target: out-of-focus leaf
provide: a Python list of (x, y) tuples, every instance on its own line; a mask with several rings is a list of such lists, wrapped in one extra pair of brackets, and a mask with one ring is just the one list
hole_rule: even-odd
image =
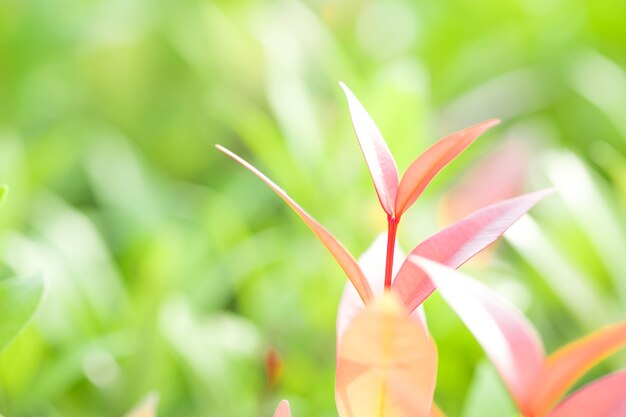
[(537, 222), (530, 217), (523, 217), (509, 229), (504, 238), (533, 268), (540, 273), (553, 292), (567, 308), (570, 314), (587, 327), (594, 328), (608, 319), (607, 312), (615, 312), (619, 311), (618, 307), (612, 299), (603, 296), (597, 282), (581, 268), (577, 268), (548, 237)]
[(151, 394), (140, 403), (139, 405), (126, 415), (126, 417), (155, 417), (158, 403), (158, 398), (155, 394)]
[[(499, 237), (515, 222), (543, 198), (553, 191), (544, 190), (513, 198), (484, 208), (435, 234), (417, 246), (410, 254), (427, 258), (457, 269), (469, 259), (491, 244)], [(420, 305), (434, 290), (433, 284), (420, 269), (407, 259), (400, 269), (393, 283), (392, 287), (410, 311)]]
[(388, 215), (395, 217), (396, 215), (395, 205), (398, 192), (398, 174), (396, 164), (382, 135), (375, 123), (362, 105), (356, 97), (344, 83), (340, 82), (340, 85), (344, 91), (347, 98), (351, 114), (353, 126), (360, 146), (371, 174), (378, 197), (383, 208)]
[(600, 361), (626, 345), (626, 321), (602, 329), (564, 347), (552, 354), (548, 360), (540, 385), (541, 389), (536, 389), (535, 400), (532, 407), (538, 415), (544, 415), (550, 408), (567, 390), (577, 380), (590, 368)]
[(437, 354), (435, 346), (421, 321), (409, 317), (399, 301), (391, 294), (386, 294), (370, 305), (355, 318), (344, 334), (337, 356), (336, 388), (335, 392), (339, 417), (427, 417), (431, 408), (436, 376)]
[(597, 254), (604, 264), (611, 277), (615, 288), (622, 302), (626, 302), (626, 261), (623, 255), (626, 251), (626, 238), (622, 223), (623, 213), (613, 205), (612, 196), (606, 194), (604, 180), (590, 170), (582, 160), (573, 153), (563, 152), (558, 153), (554, 152), (544, 157), (544, 166), (549, 179), (559, 190), (559, 195), (566, 208), (581, 227), (595, 247)]
[(0, 207), (1, 207), (6, 199), (9, 190), (8, 186), (4, 185), (0, 185)]
[(478, 162), (467, 172), (463, 174), (461, 179), (451, 190), (447, 192), (441, 204), (444, 220), (451, 223), (491, 204), (518, 196), (524, 192), (524, 187), (528, 169), (530, 153), (529, 144), (520, 140), (509, 140), (500, 147)]
[(535, 329), (516, 308), (500, 298), (487, 287), (462, 273), (427, 259), (409, 255), (409, 259), (421, 268), (435, 284), (444, 299), (463, 321), (474, 335), (492, 361), (513, 397), (522, 414), (526, 415), (534, 393), (536, 378), (542, 370), (544, 362), (544, 351), (542, 343)]
[(282, 400), (279, 404), (274, 415), (274, 417), (291, 417), (291, 413), (289, 404), (287, 400)]
[(548, 417), (622, 417), (626, 415), (626, 371), (619, 371), (599, 379), (587, 385), (573, 394), (550, 413)]
[(11, 279), (0, 282), (0, 351), (12, 341), (30, 321), (36, 312), (43, 298), (44, 290), (44, 282), (42, 276), (37, 276), (29, 279)]
[(248, 169), (262, 180), (286, 202), (300, 217), (315, 234), (326, 247), (342, 268), (354, 286), (363, 301), (367, 304), (372, 298), (372, 292), (365, 276), (359, 267), (356, 261), (343, 245), (327, 230), (305, 211), (278, 186), (253, 166), (238, 156), (217, 144), (218, 149)]
[(484, 132), (495, 125), (499, 124), (499, 120), (495, 119), (491, 119), (478, 124), (450, 135), (440, 140), (430, 147), (411, 164), (401, 179), (398, 189), (395, 205), (397, 216), (401, 215), (414, 203), (437, 173), (461, 153), (476, 139)]
[(493, 367), (486, 361), (479, 363), (474, 372), (474, 376), (463, 404), (463, 411), (460, 417), (510, 417), (516, 415), (517, 410), (501, 380)]

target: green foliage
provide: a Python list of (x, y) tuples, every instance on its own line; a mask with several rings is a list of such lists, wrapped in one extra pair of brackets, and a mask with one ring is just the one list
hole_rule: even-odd
[(8, 279), (0, 281), (0, 352), (19, 334), (30, 321), (36, 312), (43, 298), (44, 292), (44, 280), (39, 276), (28, 279)]
[(6, 185), (0, 185), (0, 207), (3, 205), (7, 197), (9, 189), (8, 188)]

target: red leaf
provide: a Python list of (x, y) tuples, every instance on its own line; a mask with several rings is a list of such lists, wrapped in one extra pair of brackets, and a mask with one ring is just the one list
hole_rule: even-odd
[(358, 314), (344, 334), (337, 356), (336, 395), (337, 406), (340, 417), (427, 417), (431, 408), (436, 379), (437, 353), (433, 342), (421, 321), (410, 318), (397, 299), (391, 294), (387, 293)]
[(291, 417), (291, 414), (289, 404), (287, 400), (282, 400), (279, 404), (274, 415), (274, 417)]
[(537, 415), (544, 415), (551, 407), (567, 390), (573, 384), (588, 370), (597, 363), (626, 345), (626, 322), (622, 322), (597, 331), (559, 350), (550, 356), (544, 374), (540, 379), (540, 389), (537, 389), (533, 409)]
[(626, 369), (606, 376), (595, 381), (587, 385), (573, 394), (548, 415), (550, 417), (622, 417), (626, 416)]
[(371, 174), (378, 197), (383, 208), (388, 215), (395, 217), (395, 204), (398, 191), (398, 175), (395, 162), (383, 137), (375, 123), (362, 105), (356, 97), (344, 83), (339, 82), (346, 95), (350, 110), (354, 129), (360, 146)]
[[(453, 268), (457, 268), (496, 240), (514, 223), (544, 197), (552, 192), (552, 190), (544, 190), (513, 198), (484, 208), (435, 234), (418, 245), (410, 254), (427, 258), (446, 265)], [(434, 287), (421, 270), (407, 259), (401, 267), (394, 281), (392, 287), (410, 312), (421, 304), (433, 291)]]
[(545, 357), (541, 341), (535, 329), (517, 309), (479, 282), (455, 270), (421, 257), (409, 256), (409, 259), (422, 269), (436, 285), (443, 298), (459, 316), (476, 338), (492, 361), (523, 415), (529, 415), (529, 406), (536, 388), (534, 384), (543, 367)]
[(218, 149), (245, 167), (257, 176), (263, 181), (287, 203), (301, 218), (326, 247), (342, 268), (354, 286), (362, 300), (367, 304), (372, 298), (372, 291), (363, 273), (359, 267), (356, 261), (342, 244), (328, 231), (305, 211), (278, 186), (253, 166), (235, 154), (219, 145), (215, 145)]
[(409, 167), (400, 182), (395, 203), (396, 216), (399, 217), (414, 203), (437, 173), (455, 158), (486, 130), (498, 124), (499, 120), (495, 119), (491, 119), (448, 136), (438, 141), (417, 158)]

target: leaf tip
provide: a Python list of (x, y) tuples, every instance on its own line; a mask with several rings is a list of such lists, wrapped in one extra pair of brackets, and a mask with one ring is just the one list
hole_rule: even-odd
[(286, 400), (281, 400), (275, 412), (274, 417), (291, 417), (291, 412), (289, 402)]
[(356, 97), (349, 87), (342, 81), (339, 81), (338, 84), (340, 86), (348, 100), (348, 101), (350, 105), (352, 101), (357, 100)]

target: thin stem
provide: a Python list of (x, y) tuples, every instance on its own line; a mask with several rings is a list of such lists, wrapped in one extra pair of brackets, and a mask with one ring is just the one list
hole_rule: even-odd
[(386, 257), (385, 276), (384, 285), (385, 289), (389, 289), (391, 285), (393, 266), (393, 262), (397, 229), (399, 221), (399, 219), (388, 215), (388, 229), (387, 252)]

